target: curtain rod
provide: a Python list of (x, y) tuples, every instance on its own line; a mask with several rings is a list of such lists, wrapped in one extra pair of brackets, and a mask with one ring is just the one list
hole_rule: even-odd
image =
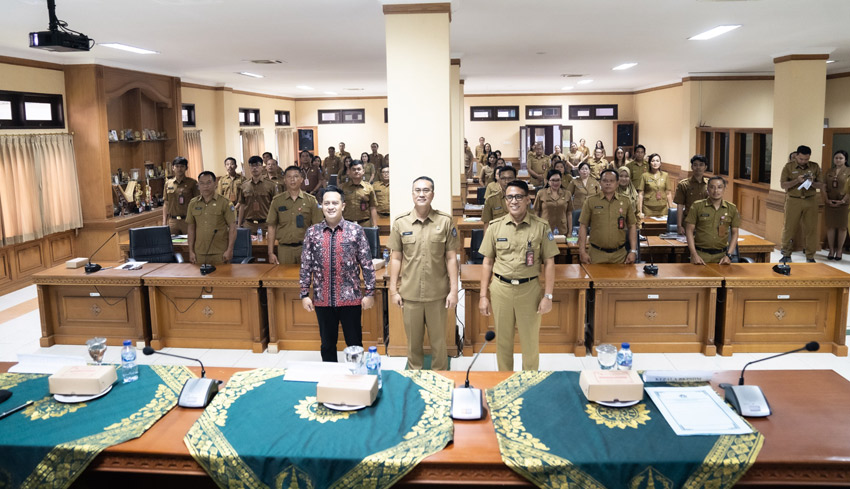
[(0, 136), (34, 136), (55, 135), (70, 135), (72, 136), (76, 133), (72, 132), (50, 133), (16, 133), (4, 134), (0, 133)]

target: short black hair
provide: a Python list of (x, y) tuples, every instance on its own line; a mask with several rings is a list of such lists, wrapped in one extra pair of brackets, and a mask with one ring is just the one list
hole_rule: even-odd
[(646, 149), (644, 145), (640, 144), (638, 144), (635, 148), (635, 150), (639, 149), (643, 149), (645, 153), (646, 151)]
[(585, 166), (589, 168), (587, 169), (590, 169), (590, 165), (586, 161), (581, 163), (580, 163), (578, 167), (578, 170), (581, 170), (582, 166)]
[(615, 179), (619, 179), (619, 173), (617, 170), (610, 168), (605, 168), (600, 174), (600, 178), (599, 180), (601, 181), (603, 177), (606, 173), (612, 173), (615, 175)]
[[(414, 184), (418, 181), (423, 180), (427, 181), (431, 183), (432, 191), (435, 189), (435, 183), (433, 179), (427, 176), (421, 176), (416, 178), (415, 178), (412, 183)], [(384, 167), (388, 169), (390, 167)]]
[(557, 175), (562, 177), (563, 175), (561, 171), (553, 168), (553, 169), (548, 170), (546, 177), (547, 181), (553, 177), (553, 176)]
[(363, 166), (363, 164), (362, 160), (354, 160), (352, 158), (349, 168), (352, 168), (356, 166)]
[(499, 167), (497, 170), (497, 177), (501, 178), (502, 173), (506, 171), (511, 172), (515, 175), (513, 176), (516, 177), (517, 173), (516, 169), (511, 166), (507, 166)]
[(726, 181), (723, 177), (717, 175), (710, 177), (708, 180), (708, 182), (709, 186), (711, 182), (717, 180), (721, 181), (725, 187), (727, 186), (727, 182)]
[(233, 157), (228, 157), (224, 159), (225, 164), (228, 160), (232, 160), (235, 163), (237, 163), (237, 160)]
[(331, 150), (335, 151), (337, 149), (333, 146), (329, 146), (328, 148), (329, 152)]
[(705, 155), (699, 154), (695, 154), (690, 160), (691, 165), (693, 165), (695, 161), (700, 161), (705, 164), (708, 165), (707, 159)]
[(324, 191), (323, 195), (326, 195), (331, 192), (339, 193), (341, 202), (345, 203), (345, 196), (343, 192), (336, 186), (330, 185)]
[(801, 145), (797, 147), (796, 153), (804, 155), (810, 155), (813, 153), (812, 152), (811, 148), (805, 145)]
[(525, 181), (519, 180), (513, 180), (507, 184), (505, 192), (506, 191), (507, 193), (507, 188), (512, 187), (517, 187), (523, 190), (524, 191), (526, 196), (527, 196), (529, 192), (529, 188), (527, 183)]
[(213, 171), (206, 170), (201, 172), (198, 176), (198, 181), (200, 181), (201, 177), (206, 176), (208, 176), (212, 178), (213, 182), (215, 182), (217, 177), (216, 176)]
[(305, 153), (310, 156), (311, 160), (313, 156), (311, 152), (307, 150), (301, 150), (299, 153), (299, 157)]
[(270, 158), (273, 158), (273, 154), (272, 153), (267, 151), (267, 152), (262, 153), (262, 157), (264, 158), (267, 154)]
[(302, 170), (299, 166), (295, 165), (290, 165), (284, 170), (283, 174), (285, 175), (290, 171), (296, 171), (303, 176), (302, 171)]
[(174, 158), (172, 162), (172, 166), (175, 166), (180, 165), (188, 167), (188, 161), (185, 157), (179, 156), (178, 156)]
[(248, 163), (250, 165), (259, 164), (263, 164), (263, 159), (259, 156), (254, 155), (249, 158)]

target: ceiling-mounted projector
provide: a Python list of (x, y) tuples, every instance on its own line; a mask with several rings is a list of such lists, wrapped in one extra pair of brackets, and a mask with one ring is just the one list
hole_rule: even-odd
[(89, 51), (94, 44), (94, 41), (84, 34), (69, 29), (66, 22), (58, 20), (55, 13), (55, 0), (47, 0), (48, 11), (49, 15), (49, 31), (31, 32), (29, 35), (31, 48), (43, 49), (49, 51), (59, 52), (82, 51)]

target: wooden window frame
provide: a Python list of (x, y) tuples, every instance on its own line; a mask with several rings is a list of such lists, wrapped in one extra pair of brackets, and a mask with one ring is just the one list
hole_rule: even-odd
[[(519, 121), (519, 105), (514, 106), (476, 106), (470, 107), (470, 121), (474, 122), (481, 121)], [(510, 117), (499, 117), (498, 115), (499, 111), (503, 111), (506, 110), (514, 110), (514, 116)], [(475, 112), (480, 112), (482, 111), (487, 111), (489, 115), (485, 118), (475, 118), (474, 116)]]
[[(365, 108), (359, 108), (357, 109), (319, 109), (317, 113), (318, 124), (365, 124)], [(346, 114), (359, 114), (360, 118), (359, 120), (346, 120)], [(332, 120), (324, 120), (324, 114), (333, 114), (335, 118)]]
[[(525, 108), (525, 119), (529, 120), (552, 119), (561, 119), (563, 106), (561, 105), (527, 105)], [(545, 115), (546, 110), (552, 110), (556, 111), (556, 115)], [(539, 110), (544, 113), (540, 115), (532, 115), (531, 111)]]
[[(569, 120), (618, 120), (618, 104), (596, 104), (592, 105), (569, 105), (568, 110)], [(600, 109), (613, 109), (613, 115), (609, 116), (600, 116), (595, 113)], [(590, 111), (590, 115), (586, 116), (581, 116), (578, 112), (584, 110)]]
[[(239, 122), (240, 127), (256, 127), (260, 126), (260, 109), (250, 108), (239, 108), (239, 114), (244, 114), (244, 121)], [(250, 123), (249, 119), (249, 115), (252, 114), (255, 116), (255, 121)]]
[[(275, 126), (291, 126), (290, 111), (279, 110), (275, 110)], [(285, 121), (281, 121), (281, 118), (285, 118)]]
[[(181, 119), (183, 127), (196, 127), (196, 113), (195, 104), (182, 104), (181, 111)], [(182, 112), (183, 110), (187, 111), (187, 120), (182, 122)]]
[[(0, 120), (0, 129), (61, 129), (65, 128), (63, 95), (59, 94), (52, 94), (8, 91), (0, 90), (0, 100), (9, 102), (11, 105), (12, 120)], [(50, 104), (51, 110), (51, 120), (27, 120), (25, 104), (29, 102)]]

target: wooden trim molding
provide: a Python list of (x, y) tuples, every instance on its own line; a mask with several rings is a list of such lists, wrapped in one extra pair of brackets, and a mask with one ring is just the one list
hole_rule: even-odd
[(772, 75), (738, 75), (734, 76), (697, 76), (683, 77), (682, 82), (703, 81), (758, 81), (760, 80), (771, 81), (776, 78)]
[(382, 99), (386, 100), (388, 96), (363, 96), (359, 97), (320, 97), (302, 98), (298, 98), (294, 99), (295, 102), (312, 101), (326, 101), (349, 100), (363, 100), (378, 99)]
[(450, 61), (450, 65), (455, 65), (459, 67), (461, 66), (461, 60), (457, 58), (452, 58)]
[(850, 77), (850, 72), (844, 72), (842, 73), (837, 73), (829, 74), (827, 75), (827, 79), (835, 79), (847, 77)]
[(459, 82), (462, 86), (463, 85), (465, 84), (465, 80), (464, 79), (460, 79)]
[(799, 54), (783, 56), (774, 59), (774, 64), (777, 64), (789, 61), (821, 60), (825, 61), (829, 59), (829, 54), (809, 54), (805, 55)]
[(679, 82), (660, 86), (630, 92), (635, 95), (646, 93), (678, 87), (683, 85), (683, 82)]
[(228, 91), (232, 92), (234, 90), (230, 87), (216, 86), (211, 86), (191, 83), (185, 82), (181, 82), (181, 88), (188, 88), (208, 90), (215, 91)]
[(290, 101), (294, 101), (298, 99), (290, 97), (258, 93), (238, 90), (231, 90), (235, 94), (239, 94), (260, 97), (272, 99)]
[(60, 71), (64, 71), (64, 66), (60, 64), (15, 57), (4, 56), (0, 56), (0, 63), (5, 64), (30, 67), (53, 70)]
[(394, 14), (438, 14), (445, 13), (449, 15), (449, 21), (451, 22), (451, 3), (414, 3), (412, 4), (387, 4), (383, 5), (383, 12), (385, 15)]
[(636, 92), (628, 91), (624, 91), (622, 92), (568, 92), (546, 93), (505, 93), (483, 94), (465, 94), (466, 97), (523, 97), (527, 96), (534, 97), (539, 97), (543, 96), (547, 97), (556, 96), (575, 96), (579, 95), (583, 96), (590, 95), (632, 95)]

